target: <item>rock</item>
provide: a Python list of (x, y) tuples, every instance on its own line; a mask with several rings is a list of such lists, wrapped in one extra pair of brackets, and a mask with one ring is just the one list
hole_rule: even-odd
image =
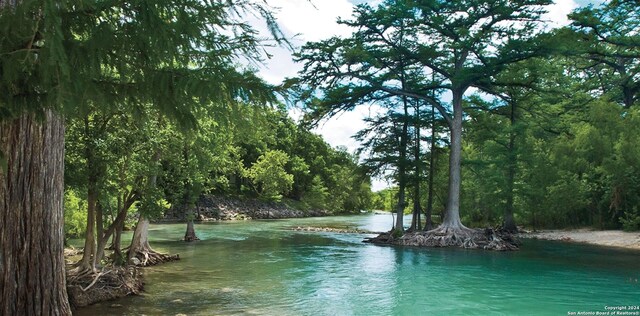
[(129, 260), (129, 264), (136, 266), (138, 266), (142, 263), (138, 258), (134, 257)]
[(292, 218), (315, 216), (326, 216), (330, 214), (327, 210), (313, 210), (306, 212), (293, 209), (283, 202), (264, 201), (257, 199), (243, 199), (220, 196), (208, 195), (202, 195), (196, 203), (197, 207), (190, 210), (183, 206), (178, 205), (171, 208), (165, 212), (164, 220), (169, 221), (184, 221), (186, 214), (193, 212), (198, 220), (203, 221), (228, 220), (269, 219)]

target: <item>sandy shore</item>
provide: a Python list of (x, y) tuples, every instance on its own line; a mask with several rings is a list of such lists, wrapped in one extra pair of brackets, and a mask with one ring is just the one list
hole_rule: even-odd
[(585, 229), (579, 229), (575, 230), (554, 230), (531, 232), (521, 233), (520, 238), (531, 238), (549, 240), (557, 240), (571, 242), (577, 242), (605, 246), (616, 247), (629, 249), (640, 250), (640, 232), (627, 232), (616, 230), (611, 230), (601, 231)]

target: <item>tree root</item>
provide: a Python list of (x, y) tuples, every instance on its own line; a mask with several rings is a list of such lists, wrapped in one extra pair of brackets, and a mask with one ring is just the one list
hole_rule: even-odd
[(69, 270), (67, 273), (67, 288), (71, 304), (75, 307), (80, 307), (90, 305), (99, 302), (126, 296), (132, 294), (137, 294), (141, 292), (143, 288), (142, 275), (142, 270), (132, 265), (127, 267), (108, 267), (99, 272), (95, 273), (87, 270), (82, 271), (78, 270)]
[(130, 259), (129, 263), (136, 266), (141, 267), (146, 267), (156, 265), (161, 263), (179, 260), (180, 258), (178, 254), (172, 255), (160, 253), (150, 249), (148, 250), (144, 250), (136, 251), (135, 255)]
[(188, 242), (197, 241), (201, 240), (194, 234), (192, 235), (185, 235), (184, 240), (184, 241)]
[(329, 232), (334, 233), (355, 234), (380, 234), (382, 233), (358, 229), (359, 228), (344, 228), (320, 227), (304, 226), (306, 227), (299, 226), (293, 227), (290, 229), (294, 231), (313, 232)]
[(422, 247), (458, 247), (470, 249), (480, 249), (502, 251), (509, 251), (518, 250), (519, 242), (508, 232), (501, 230), (495, 230), (490, 228), (484, 229), (471, 229), (464, 227), (456, 228), (440, 227), (433, 230), (406, 233), (400, 237), (396, 237), (390, 232), (383, 233), (375, 237), (366, 239), (363, 241), (378, 244), (387, 244)]

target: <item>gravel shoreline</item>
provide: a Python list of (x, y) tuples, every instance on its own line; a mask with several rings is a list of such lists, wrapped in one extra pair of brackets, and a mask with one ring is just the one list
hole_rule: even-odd
[(584, 243), (602, 246), (622, 248), (636, 250), (640, 250), (640, 232), (626, 232), (618, 230), (609, 230), (601, 231), (586, 229), (577, 229), (575, 230), (548, 230), (520, 233), (518, 237), (524, 238), (562, 241)]

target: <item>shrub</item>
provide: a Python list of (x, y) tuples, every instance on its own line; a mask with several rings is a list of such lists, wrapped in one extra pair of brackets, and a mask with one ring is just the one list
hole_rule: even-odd
[(73, 190), (66, 190), (64, 197), (64, 230), (66, 238), (78, 238), (84, 236), (86, 229), (86, 213), (87, 205), (85, 200), (79, 197), (77, 193)]

